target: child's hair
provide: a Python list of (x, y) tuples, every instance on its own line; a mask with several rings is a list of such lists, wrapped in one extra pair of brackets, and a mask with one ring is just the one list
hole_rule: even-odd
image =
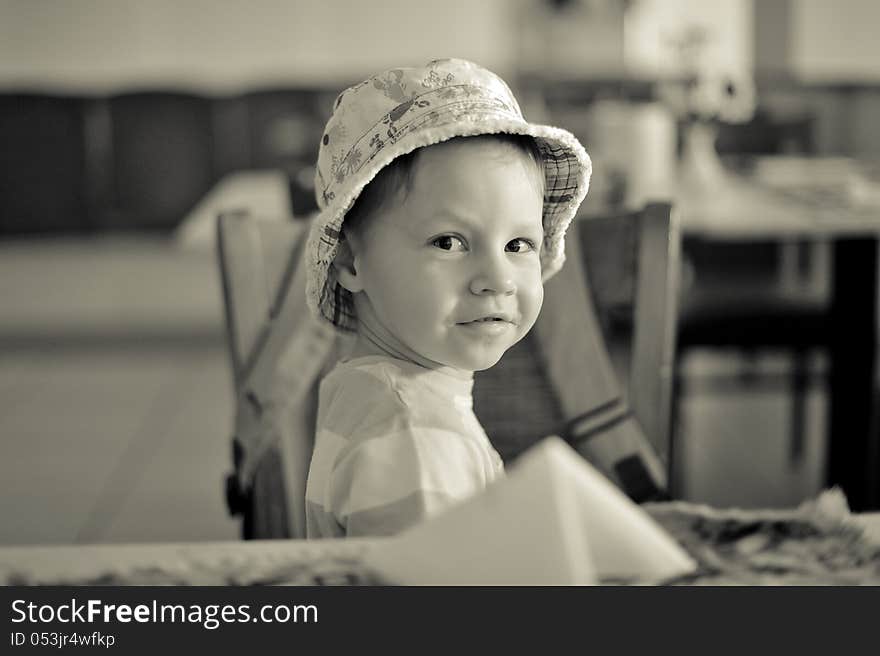
[[(378, 173), (362, 191), (346, 214), (342, 229), (343, 235), (352, 233), (363, 227), (366, 219), (382, 208), (390, 200), (403, 193), (403, 199), (411, 191), (415, 173), (415, 164), (421, 149), (417, 149), (395, 159)], [(457, 141), (463, 139), (491, 139), (511, 146), (523, 153), (535, 167), (543, 186), (544, 181), (543, 168), (543, 156), (534, 139), (527, 135), (504, 133), (496, 133), (465, 137), (454, 137), (448, 141)]]

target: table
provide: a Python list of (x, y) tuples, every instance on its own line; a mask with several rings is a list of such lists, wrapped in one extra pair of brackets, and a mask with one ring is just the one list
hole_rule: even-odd
[[(827, 484), (842, 486), (854, 511), (880, 509), (880, 424), (877, 411), (878, 389), (877, 345), (878, 241), (880, 234), (880, 205), (874, 198), (859, 204), (847, 193), (846, 185), (854, 165), (851, 161), (798, 158), (761, 158), (748, 175), (731, 175), (725, 186), (708, 195), (680, 190), (677, 199), (683, 234), (723, 242), (765, 239), (784, 242), (796, 240), (829, 241), (833, 258), (829, 326), (830, 383)], [(785, 171), (784, 185), (771, 185), (777, 172)]]
[(375, 547), (379, 539), (358, 539), (340, 540), (278, 540), (78, 545), (0, 547), (0, 584), (60, 584), (83, 585), (113, 584), (237, 585), (272, 584), (282, 581), (307, 585), (368, 583), (371, 579), (357, 566), (368, 550)]
[[(390, 538), (359, 538), (340, 540), (278, 540), (106, 545), (34, 546), (0, 547), (0, 584), (139, 585), (143, 584), (210, 585), (292, 584), (307, 585), (369, 585), (383, 582), (362, 566), (364, 556)], [(863, 528), (865, 537), (880, 546), (880, 513), (852, 515), (850, 520)]]

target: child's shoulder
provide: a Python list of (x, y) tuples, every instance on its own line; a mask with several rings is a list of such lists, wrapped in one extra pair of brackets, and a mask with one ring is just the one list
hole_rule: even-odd
[(400, 377), (403, 370), (392, 361), (364, 357), (339, 363), (323, 380), (320, 387), (318, 421), (319, 427), (341, 435), (370, 435), (377, 431), (387, 431), (392, 426), (401, 427), (413, 423), (416, 409), (403, 392), (405, 386)]
[(384, 356), (365, 356), (339, 362), (321, 382), (321, 396), (343, 397), (347, 403), (355, 402), (359, 405), (375, 403), (379, 399), (384, 398), (390, 401), (401, 401), (400, 397), (402, 382), (407, 376), (406, 364)]
[(353, 358), (339, 362), (325, 378), (325, 381), (336, 381), (340, 383), (355, 382), (365, 385), (381, 385), (387, 387), (395, 387), (399, 381), (408, 377), (411, 373), (410, 368), (418, 367), (405, 362), (381, 355), (370, 355)]

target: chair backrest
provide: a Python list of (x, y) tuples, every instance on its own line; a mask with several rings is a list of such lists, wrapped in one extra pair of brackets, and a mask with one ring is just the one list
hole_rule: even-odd
[(679, 283), (681, 238), (678, 224), (670, 204), (654, 203), (640, 211), (615, 217), (605, 217), (588, 220), (581, 224), (580, 236), (585, 254), (584, 261), (588, 271), (590, 287), (597, 306), (608, 315), (606, 339), (613, 343), (614, 315), (623, 312), (629, 315), (628, 322), (631, 328), (630, 357), (627, 386), (631, 406), (646, 435), (666, 463), (671, 463), (671, 415)]
[(266, 401), (272, 398), (271, 386), (275, 384), (274, 367), (295, 326), (284, 310), (297, 312), (300, 301), (294, 293), (293, 279), (304, 243), (305, 224), (301, 222), (259, 221), (240, 212), (220, 215), (217, 224), (217, 248), (223, 294), (229, 353), (235, 396), (235, 422), (233, 444), (233, 460), (236, 472), (227, 479), (227, 503), (231, 513), (243, 515), (242, 537), (303, 537), (305, 471), (312, 447), (310, 441), (284, 444), (277, 426), (283, 418), (268, 416), (280, 410)]
[(243, 213), (223, 213), (218, 219), (218, 250), (230, 360), (235, 384), (244, 386), (249, 373), (253, 368), (267, 338), (272, 318), (278, 315), (295, 265), (293, 255), (299, 251), (305, 227), (303, 223), (256, 220)]
[(86, 192), (87, 151), (85, 134), (88, 102), (77, 98), (35, 94), (0, 93), (0, 206), (0, 236), (16, 234), (46, 232), (84, 232), (90, 230), (89, 201)]
[(335, 97), (324, 89), (262, 89), (246, 93), (242, 99), (246, 107), (250, 140), (250, 168), (273, 168), (285, 171), (290, 181), (290, 195), (294, 213), (298, 215), (306, 215), (318, 210), (313, 186), (307, 182), (314, 178), (314, 161), (326, 120), (325, 109), (330, 107)]
[[(591, 413), (591, 408), (602, 409), (608, 421), (596, 416), (594, 423), (612, 425), (614, 417), (623, 417), (627, 405), (665, 471), (659, 482), (669, 486), (671, 465), (670, 420), (678, 288), (680, 235), (669, 204), (655, 203), (634, 212), (598, 217), (580, 217), (571, 225), (567, 241), (569, 281), (552, 279), (545, 288), (545, 306), (533, 332), (506, 353), (498, 365), (475, 376), (474, 401), (476, 413), (502, 457), (509, 462), (543, 436), (554, 434), (569, 437), (578, 432), (572, 421)], [(612, 371), (610, 353), (622, 353), (623, 371)], [(556, 353), (552, 351), (574, 346), (578, 354)], [(577, 370), (554, 374), (554, 370), (568, 366)], [(562, 299), (551, 299), (552, 291)], [(622, 377), (623, 389), (616, 382)], [(626, 454), (615, 452), (613, 458)], [(582, 294), (580, 301), (572, 295)]]
[(113, 192), (109, 207), (105, 208), (103, 220), (107, 229), (153, 229), (168, 230), (174, 228), (215, 182), (211, 101), (193, 94), (144, 92), (120, 94), (109, 99), (108, 104), (111, 133)]
[[(275, 380), (270, 374), (294, 331), (294, 318), (307, 312), (298, 276), (308, 222), (265, 222), (239, 215), (225, 215), (218, 220), (218, 248), (228, 331), (230, 357), (236, 389), (236, 464), (240, 486), (250, 494), (244, 507), (237, 508), (244, 516), (244, 537), (302, 537), (305, 481), (310, 445), (302, 441), (292, 449), (272, 447), (272, 439), (255, 439), (252, 434), (267, 429), (252, 401), (269, 397)], [(587, 375), (587, 387), (595, 381), (591, 402), (608, 407), (621, 396), (612, 371), (602, 371), (608, 358), (605, 339), (616, 339), (619, 325), (632, 326), (631, 358), (627, 379), (629, 404), (654, 449), (668, 468), (670, 410), (677, 280), (678, 236), (669, 205), (657, 204), (627, 215), (579, 219), (570, 229), (583, 267), (568, 263), (564, 268), (583, 284), (583, 302), (565, 297), (547, 317), (542, 314), (544, 335), (559, 335), (559, 328), (570, 323), (575, 334), (586, 334), (593, 350), (585, 357), (596, 364)], [(540, 344), (528, 336), (506, 354), (499, 364), (475, 377), (475, 410), (502, 456), (508, 461), (543, 435), (571, 433), (572, 423), (542, 361)], [(306, 402), (317, 402), (317, 369), (313, 366), (300, 371), (314, 391)], [(256, 447), (259, 464), (242, 471), (242, 450)], [(587, 390), (567, 390), (569, 398)], [(336, 353), (325, 348), (327, 363)], [(286, 457), (300, 459), (297, 463), (283, 462)]]

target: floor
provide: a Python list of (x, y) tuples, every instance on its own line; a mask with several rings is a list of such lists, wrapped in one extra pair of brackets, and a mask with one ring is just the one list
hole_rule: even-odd
[(227, 515), (223, 495), (223, 478), (230, 466), (230, 441), (232, 420), (231, 379), (225, 350), (222, 301), (215, 253), (210, 244), (185, 248), (162, 239), (139, 237), (30, 240), (0, 242), (0, 438), (3, 448), (0, 469), (0, 544), (125, 542), (236, 539), (239, 524)]
[(0, 544), (121, 542), (235, 539), (239, 526), (226, 514), (222, 493), (222, 479), (229, 466), (229, 438), (231, 431), (230, 379), (222, 345), (208, 347), (177, 349), (162, 348), (112, 349), (108, 352), (57, 350), (4, 353), (0, 358), (0, 433), (3, 437), (4, 456), (0, 462), (0, 476), (4, 492), (0, 499)]
[(683, 498), (721, 507), (790, 507), (814, 496), (822, 490), (826, 460), (827, 384), (827, 364), (819, 352), (811, 357), (803, 414), (804, 431), (798, 442), (791, 429), (795, 413), (790, 386), (791, 361), (787, 354), (769, 351), (748, 357), (734, 350), (694, 350), (682, 363), (684, 378), (679, 401), (675, 460), (684, 473), (680, 493)]

